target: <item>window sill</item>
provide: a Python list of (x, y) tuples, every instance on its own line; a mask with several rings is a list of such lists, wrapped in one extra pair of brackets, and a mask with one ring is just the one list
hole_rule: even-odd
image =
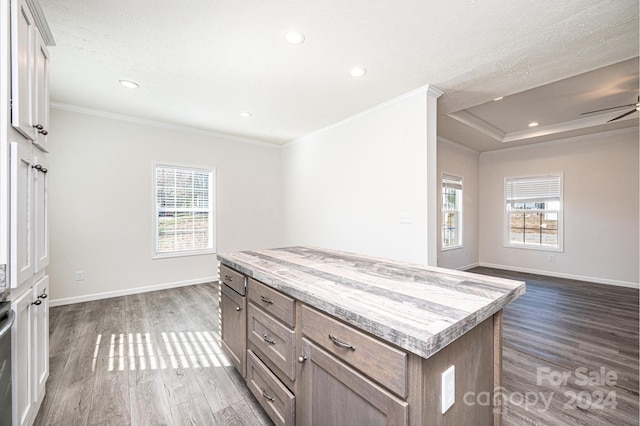
[(459, 244), (459, 245), (443, 247), (441, 247), (440, 251), (449, 251), (458, 249), (462, 249), (464, 246), (461, 244)]
[(159, 259), (171, 258), (180, 257), (190, 256), (205, 255), (214, 254), (216, 253), (214, 249), (207, 250), (201, 250), (187, 251), (179, 252), (157, 253), (152, 256), (152, 260)]
[(506, 248), (510, 248), (530, 250), (540, 251), (557, 252), (563, 252), (563, 247), (543, 246), (530, 245), (518, 244), (504, 244), (505, 249)]

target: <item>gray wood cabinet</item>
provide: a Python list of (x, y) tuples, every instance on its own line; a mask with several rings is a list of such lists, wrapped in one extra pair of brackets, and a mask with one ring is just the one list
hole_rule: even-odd
[[(464, 393), (490, 392), (500, 384), (501, 311), (476, 326), (430, 357), (424, 358), (361, 330), (267, 285), (223, 265), (221, 269), (221, 314), (222, 346), (246, 381), (248, 387), (276, 425), (455, 425), (500, 424), (490, 405), (464, 404)], [(455, 404), (445, 413), (441, 413), (441, 375), (450, 365), (455, 365), (456, 383)], [(246, 298), (230, 287), (227, 283), (246, 293)]]
[(237, 293), (225, 284), (221, 283), (220, 288), (221, 332), (221, 343), (223, 349), (229, 357), (235, 368), (245, 377), (246, 373), (246, 298)]
[(303, 337), (302, 350), (306, 357), (300, 372), (297, 402), (297, 423), (303, 425), (408, 425), (408, 403), (400, 399), (362, 374), (355, 368), (350, 366), (336, 358), (311, 341)]

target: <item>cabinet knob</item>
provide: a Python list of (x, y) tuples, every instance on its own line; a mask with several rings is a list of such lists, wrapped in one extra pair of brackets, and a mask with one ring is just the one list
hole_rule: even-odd
[(37, 306), (41, 304), (43, 302), (39, 299), (35, 300), (33, 303), (32, 301), (32, 305), (36, 305)]
[(238, 306), (234, 309), (239, 312), (240, 311), (242, 310), (242, 307)]
[(298, 356), (298, 362), (302, 364), (303, 363), (307, 360), (307, 356), (303, 355), (302, 354), (299, 358)]
[(45, 293), (42, 294), (37, 297), (44, 299), (45, 299), (49, 296)]
[(41, 124), (37, 124), (32, 126), (34, 127), (34, 128), (38, 130), (39, 130), (39, 131), (44, 129), (44, 126)]
[(40, 130), (37, 132), (45, 136), (48, 135), (48, 131), (46, 130)]

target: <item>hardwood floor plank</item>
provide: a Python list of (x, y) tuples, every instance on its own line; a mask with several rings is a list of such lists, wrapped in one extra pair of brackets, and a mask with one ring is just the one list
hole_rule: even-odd
[[(52, 308), (50, 324), (50, 374), (46, 395), (35, 425), (111, 424), (136, 425), (158, 424), (177, 425), (268, 425), (272, 423), (220, 349), (219, 329), (218, 289), (216, 284), (197, 285)], [(527, 281), (527, 293), (506, 307), (503, 314), (503, 387), (508, 409), (501, 417), (503, 425), (638, 425), (638, 392), (639, 315), (638, 290), (478, 267), (474, 272)], [(587, 373), (599, 372), (601, 367), (616, 373), (615, 383), (581, 383), (576, 376), (577, 368), (584, 368)], [(598, 409), (593, 403), (599, 394), (608, 395), (615, 394), (615, 410), (609, 403)], [(571, 374), (566, 383), (552, 383), (550, 379), (562, 374)]]

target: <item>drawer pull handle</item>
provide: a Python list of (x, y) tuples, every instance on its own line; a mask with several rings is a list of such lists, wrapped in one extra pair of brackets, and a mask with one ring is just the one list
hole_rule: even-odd
[(234, 309), (239, 312), (242, 310), (242, 307), (238, 306)]
[(273, 304), (273, 301), (270, 299), (266, 297), (261, 295), (260, 297), (262, 301), (263, 302), (269, 304)]
[(330, 334), (328, 336), (331, 340), (336, 346), (354, 351), (356, 350), (356, 347), (350, 344), (342, 342), (335, 337)]
[(225, 275), (224, 278), (225, 280), (229, 281), (233, 281), (233, 278), (229, 275)]
[(271, 396), (267, 394), (266, 390), (267, 389), (263, 387), (261, 388), (262, 394), (262, 396), (268, 400), (273, 402), (275, 400), (274, 397)]
[(263, 336), (263, 340), (268, 343), (274, 345), (276, 344), (276, 341), (272, 340), (268, 335), (264, 334)]
[(303, 355), (302, 355), (298, 358), (298, 362), (301, 364), (302, 364), (307, 360), (307, 356)]
[(32, 301), (32, 305), (36, 305), (37, 306), (41, 304), (42, 302), (42, 301), (38, 299), (36, 300), (33, 302)]

